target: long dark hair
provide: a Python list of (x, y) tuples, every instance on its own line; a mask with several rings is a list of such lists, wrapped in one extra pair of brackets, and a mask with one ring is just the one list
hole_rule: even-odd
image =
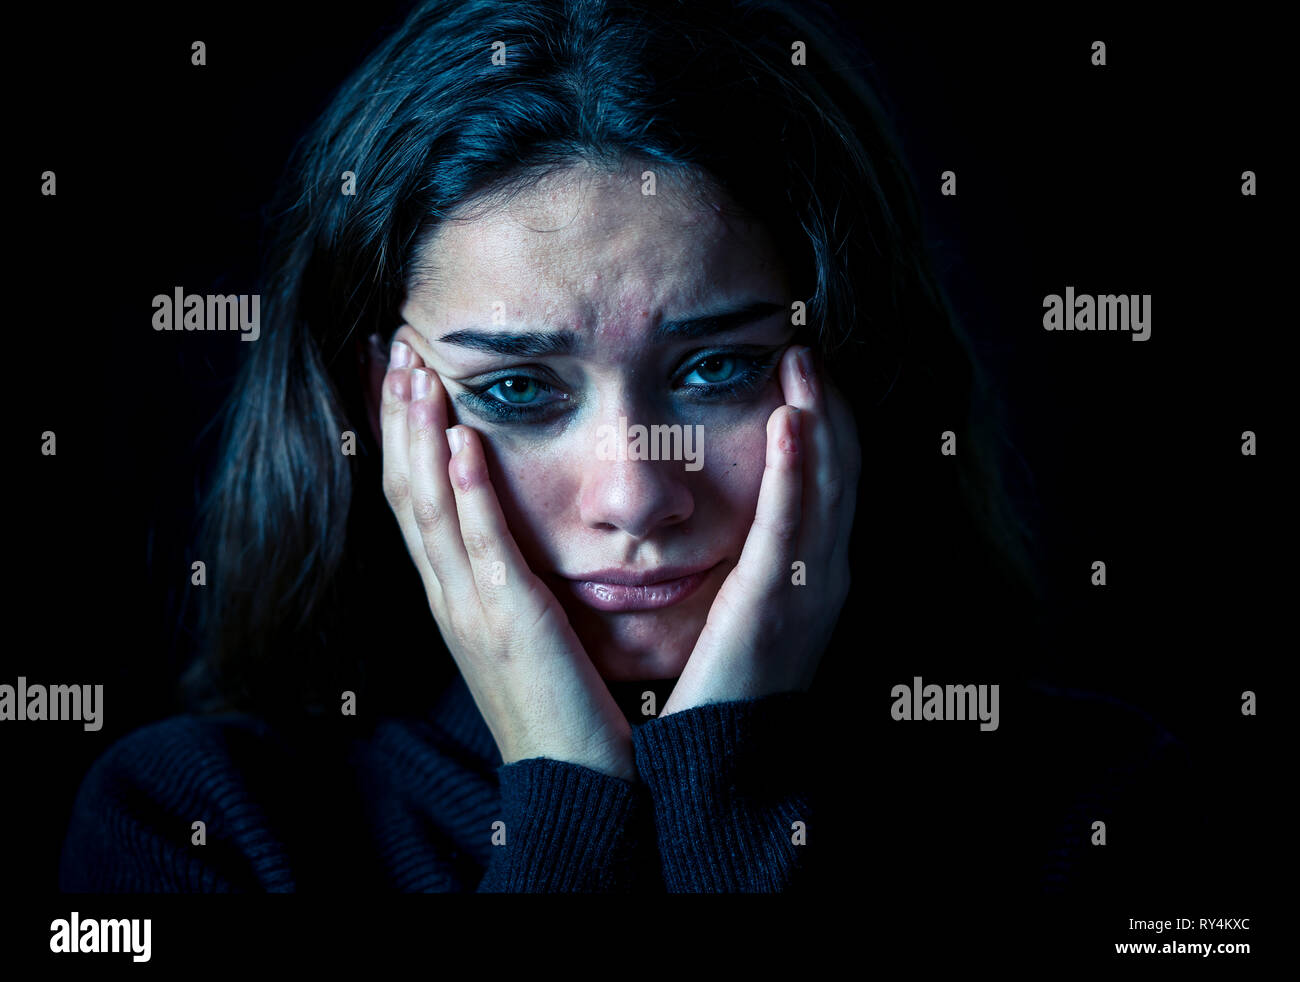
[[(370, 431), (358, 362), (372, 333), (390, 341), (423, 242), (456, 208), (580, 159), (608, 167), (630, 158), (673, 173), (707, 174), (771, 231), (806, 302), (808, 327), (839, 386), (855, 403), (865, 458), (853, 548), (912, 550), (918, 524), (894, 521), (920, 488), (947, 504), (944, 521), (962, 516), (995, 570), (1017, 589), (1035, 592), (1024, 528), (1009, 509), (999, 474), (1004, 432), (996, 403), (929, 265), (912, 182), (862, 64), (866, 60), (826, 6), (806, 0), (632, 0), (432, 0), (419, 4), (347, 81), (293, 153), (271, 216), (273, 243), (264, 268), (262, 337), (253, 344), (223, 413), (221, 448), (202, 515), (202, 550), (212, 577), (199, 614), (203, 646), (185, 684), (192, 708), (336, 712), (341, 689), (363, 689), (385, 711), (418, 708), (438, 679), (453, 671), (380, 488), (381, 458)], [(957, 457), (939, 456), (944, 430), (957, 434)], [(854, 591), (879, 587), (855, 566)], [(355, 433), (356, 455), (341, 452), (344, 431)], [(344, 172), (355, 174), (356, 194), (342, 194)], [(426, 651), (409, 649), (416, 636), (435, 639)], [(493, 64), (494, 42), (504, 42), (504, 64)]]

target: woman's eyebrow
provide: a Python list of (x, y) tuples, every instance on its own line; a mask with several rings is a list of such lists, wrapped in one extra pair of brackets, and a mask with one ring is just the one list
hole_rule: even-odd
[(689, 319), (662, 322), (656, 329), (652, 338), (656, 343), (671, 341), (696, 339), (736, 329), (764, 319), (785, 309), (782, 305), (768, 301), (755, 301), (739, 307)]
[(438, 341), (472, 349), (511, 356), (539, 357), (569, 354), (577, 348), (577, 334), (567, 331), (510, 333), (462, 329), (438, 337)]
[[(580, 335), (570, 331), (548, 331), (513, 333), (472, 329), (454, 331), (440, 337), (438, 341), (472, 349), (510, 356), (539, 357), (571, 354), (580, 347)], [(739, 307), (687, 319), (662, 321), (651, 336), (655, 343), (696, 339), (730, 331), (758, 321), (784, 310), (782, 305), (768, 301), (754, 301)]]

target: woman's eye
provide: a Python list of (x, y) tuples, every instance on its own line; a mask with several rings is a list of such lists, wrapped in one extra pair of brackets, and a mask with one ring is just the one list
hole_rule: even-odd
[(691, 376), (698, 374), (705, 384), (715, 384), (728, 381), (736, 372), (740, 359), (730, 356), (718, 355), (708, 357), (697, 363), (693, 371), (683, 380), (684, 384), (700, 384), (691, 382)]
[(531, 405), (537, 402), (537, 397), (540, 393), (553, 391), (547, 386), (532, 377), (516, 376), (500, 380), (481, 392), (509, 405)]
[(735, 353), (720, 353), (707, 355), (695, 363), (688, 374), (678, 384), (695, 400), (720, 402), (741, 400), (758, 394), (770, 379), (771, 369), (782, 352), (777, 349), (752, 356)]
[(457, 399), (485, 418), (501, 423), (520, 422), (551, 416), (553, 411), (568, 400), (568, 396), (532, 376), (503, 376), (484, 385), (470, 388)]
[[(456, 399), (482, 417), (498, 423), (550, 422), (559, 419), (569, 408), (570, 396), (533, 376), (509, 374), (483, 384), (467, 386), (467, 390)], [(676, 385), (686, 399), (701, 403), (733, 402), (755, 397), (768, 382), (774, 363), (782, 352), (778, 349), (753, 356), (736, 353), (708, 354), (694, 363), (689, 371)]]

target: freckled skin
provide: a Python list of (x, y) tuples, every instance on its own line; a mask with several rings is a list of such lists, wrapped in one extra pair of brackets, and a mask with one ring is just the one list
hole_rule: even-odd
[[(617, 175), (600, 174), (581, 166), (559, 174), (493, 211), (477, 210), (473, 221), (443, 225), (426, 255), (440, 267), (439, 288), (421, 287), (407, 296), (399, 338), (412, 344), (449, 391), (454, 420), (480, 432), (502, 511), (529, 566), (554, 591), (600, 674), (611, 681), (679, 676), (705, 623), (715, 595), (740, 556), (755, 510), (764, 468), (767, 419), (784, 401), (773, 367), (761, 387), (735, 400), (707, 403), (685, 398), (678, 384), (705, 353), (731, 345), (782, 346), (790, 341), (788, 282), (768, 235), (729, 210), (660, 187), (657, 196), (642, 195), (638, 164)], [(599, 612), (578, 601), (556, 577), (618, 567), (640, 570), (669, 565), (699, 566), (722, 563), (690, 599), (657, 611), (619, 613)], [(516, 368), (570, 397), (556, 421), (502, 423), (481, 417), (455, 399), (469, 381)], [(618, 427), (621, 416), (628, 424), (703, 426), (703, 467), (688, 472), (684, 461), (600, 460), (598, 427)], [(580, 351), (571, 356), (539, 358), (496, 355), (444, 343), (438, 337), (462, 328), (496, 331), (572, 330), (581, 337)], [(694, 316), (756, 300), (779, 302), (784, 311), (723, 336), (652, 344), (651, 333), (660, 320)], [(505, 312), (494, 323), (494, 303)]]

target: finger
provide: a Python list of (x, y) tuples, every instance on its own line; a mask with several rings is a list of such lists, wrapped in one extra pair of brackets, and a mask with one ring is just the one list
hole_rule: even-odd
[(815, 475), (808, 488), (818, 496), (819, 507), (806, 509), (805, 541), (824, 543), (829, 570), (834, 570), (847, 560), (848, 541), (856, 509), (857, 486), (861, 467), (861, 456), (856, 426), (851, 409), (824, 370), (824, 362), (805, 347), (793, 370), (783, 375), (783, 386), (790, 401), (801, 406), (810, 405), (815, 416), (815, 436), (807, 436), (810, 473)]
[(412, 515), (407, 416), (411, 393), (411, 372), (413, 365), (421, 364), (419, 357), (410, 346), (395, 341), (390, 356), (389, 367), (381, 388), (381, 419), (383, 490), (398, 522), (401, 533), (411, 556), (432, 599), (440, 594), (440, 587), (427, 557), (421, 537)]
[(473, 581), (478, 585), (480, 601), (485, 607), (506, 615), (517, 612), (524, 598), (536, 597), (535, 588), (541, 585), (527, 565), (508, 527), (489, 474), (480, 435), (468, 426), (456, 425), (447, 432), (453, 447), (450, 466), (447, 471), (454, 494), (464, 551), (472, 568)]
[(407, 410), (406, 426), (409, 444), (410, 511), (416, 534), (440, 587), (442, 601), (452, 607), (477, 603), (470, 563), (461, 539), (456, 502), (447, 477), (449, 454), (446, 433), (448, 418), (445, 390), (436, 372), (428, 369), (416, 369), (411, 372), (412, 399)]
[(820, 379), (813, 362), (813, 350), (808, 347), (789, 348), (781, 366), (782, 389), (787, 403), (801, 409), (801, 442), (803, 446), (809, 495), (816, 498), (809, 501), (805, 515), (805, 542), (825, 544), (824, 554), (829, 555), (839, 506), (844, 490), (844, 471), (839, 457), (834, 424)]
[(803, 422), (802, 413), (796, 408), (782, 405), (768, 418), (767, 431), (766, 463), (753, 522), (737, 565), (736, 575), (744, 582), (744, 594), (754, 598), (767, 597), (785, 583), (800, 541), (804, 474), (801, 432)]

